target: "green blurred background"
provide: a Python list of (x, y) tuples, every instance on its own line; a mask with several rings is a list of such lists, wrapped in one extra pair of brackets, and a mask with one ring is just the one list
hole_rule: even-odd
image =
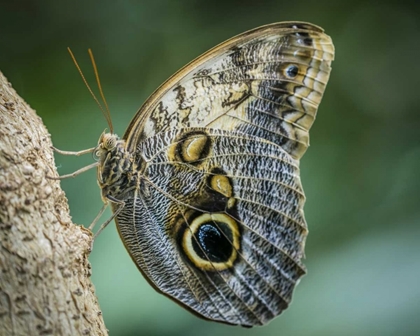
[[(20, 95), (37, 111), (50, 131), (55, 147), (68, 150), (77, 150), (95, 146), (100, 133), (108, 126), (81, 80), (66, 50), (67, 46), (71, 47), (92, 87), (96, 87), (87, 51), (89, 47), (94, 51), (116, 131), (121, 136), (138, 108), (153, 90), (179, 68), (206, 50), (232, 36), (263, 24), (288, 20), (308, 21), (322, 26), (335, 42), (336, 56), (330, 81), (311, 134), (311, 146), (301, 163), (303, 185), (307, 193), (306, 216), (310, 230), (306, 249), (308, 274), (297, 288), (291, 307), (266, 327), (250, 329), (220, 325), (198, 319), (152, 289), (137, 270), (120, 241), (114, 224), (98, 237), (91, 258), (93, 278), (106, 324), (112, 335), (309, 335), (420, 335), (420, 102), (418, 93), (420, 73), (420, 2), (319, 1), (173, 1), (22, 1), (2, 2), (0, 6), (0, 68)], [(71, 213), (75, 222), (89, 224), (102, 206), (94, 170), (71, 180), (61, 182), (70, 202)], [(91, 156), (78, 158), (55, 156), (60, 175), (68, 173), (91, 162)]]

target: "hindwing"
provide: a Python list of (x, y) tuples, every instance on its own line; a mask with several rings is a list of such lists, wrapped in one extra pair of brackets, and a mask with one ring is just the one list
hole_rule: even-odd
[(304, 197), (300, 182), (298, 162), (289, 155), (280, 147), (266, 140), (233, 132), (201, 128), (190, 128), (162, 132), (141, 143), (139, 147), (147, 163), (141, 181), (139, 190), (129, 199), (118, 219), (119, 230), (131, 255), (152, 284), (161, 291), (204, 317), (224, 322), (249, 326), (263, 324), (279, 314), (290, 303), (293, 289), (305, 271), (301, 261), (307, 231), (302, 209)]

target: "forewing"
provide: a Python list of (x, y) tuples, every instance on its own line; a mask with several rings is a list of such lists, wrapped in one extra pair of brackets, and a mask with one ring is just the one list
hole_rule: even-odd
[(130, 150), (135, 150), (137, 144), (144, 139), (169, 129), (189, 127), (205, 127), (240, 132), (269, 140), (279, 145), (295, 158), (300, 158), (309, 144), (308, 132), (313, 122), (330, 74), (330, 66), (334, 56), (334, 49), (331, 39), (319, 27), (305, 23), (286, 22), (261, 27), (233, 38), (206, 53), (182, 69), (159, 88), (147, 101), (133, 119), (124, 137)]

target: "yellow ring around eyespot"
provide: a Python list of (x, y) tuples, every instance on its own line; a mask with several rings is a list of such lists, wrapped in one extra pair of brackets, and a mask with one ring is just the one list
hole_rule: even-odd
[[(233, 266), (233, 264), (237, 257), (237, 252), (240, 247), (240, 238), (239, 229), (236, 221), (226, 214), (220, 213), (216, 213), (212, 214), (206, 213), (194, 219), (188, 228), (186, 228), (182, 241), (182, 246), (187, 256), (193, 263), (197, 267), (206, 271), (222, 271)], [(232, 242), (233, 247), (231, 257), (225, 262), (212, 262), (205, 260), (198, 256), (193, 247), (192, 242), (194, 238), (193, 235), (198, 229), (200, 225), (209, 222), (221, 222), (228, 225), (232, 233)]]

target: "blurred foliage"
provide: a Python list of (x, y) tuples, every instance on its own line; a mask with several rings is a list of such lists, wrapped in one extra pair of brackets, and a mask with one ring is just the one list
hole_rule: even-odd
[[(206, 50), (232, 36), (257, 26), (278, 21), (295, 20), (308, 21), (322, 26), (335, 42), (336, 56), (330, 81), (311, 135), (312, 146), (302, 160), (302, 179), (307, 194), (306, 215), (310, 230), (306, 249), (308, 273), (296, 290), (293, 305), (281, 316), (264, 328), (246, 329), (202, 321), (154, 291), (142, 277), (126, 253), (113, 224), (97, 238), (91, 258), (94, 281), (106, 324), (112, 335), (287, 335), (420, 335), (420, 177), (420, 104), (418, 92), (420, 73), (420, 29), (419, 2), (317, 1), (178, 1), (170, 0), (148, 1), (39, 1), (19, 0), (0, 3), (0, 67), (18, 92), (41, 115), (51, 134), (56, 147), (68, 150), (78, 150), (94, 146), (107, 124), (82, 82), (66, 50), (67, 45), (72, 48), (90, 83), (96, 86), (86, 49), (90, 47), (95, 53), (104, 89), (117, 133), (122, 134), (131, 118), (148, 95), (176, 70)], [(94, 172), (89, 172), (73, 180), (61, 182), (69, 199), (73, 218), (76, 223), (89, 224), (102, 206)], [(91, 162), (91, 157), (76, 158), (56, 156), (60, 174), (68, 173)]]

